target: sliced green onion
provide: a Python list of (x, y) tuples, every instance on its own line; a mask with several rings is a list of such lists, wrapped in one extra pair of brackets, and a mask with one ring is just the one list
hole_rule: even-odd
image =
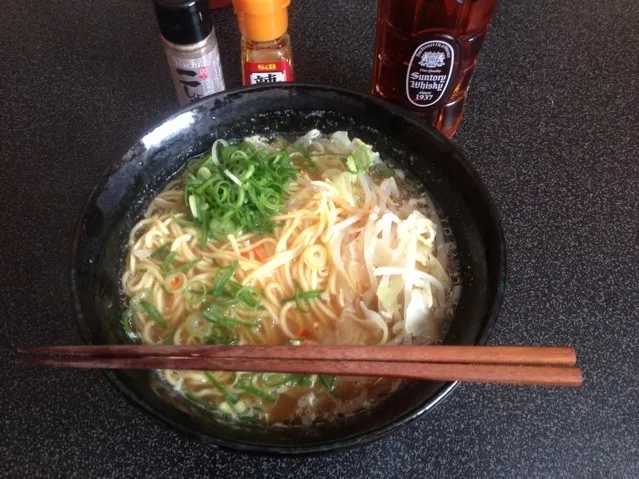
[(236, 300), (236, 296), (238, 291), (243, 288), (242, 285), (232, 280), (226, 282), (223, 288), (222, 293), (220, 293), (220, 296), (225, 296)]
[(220, 240), (225, 240), (229, 234), (237, 233), (238, 229), (237, 225), (230, 219), (223, 218), (221, 219), (215, 219), (211, 220), (208, 226), (211, 235), (216, 238)]
[(243, 151), (241, 149), (237, 149), (239, 150), (236, 150), (231, 154), (229, 159), (232, 160), (245, 160), (249, 159), (249, 155), (248, 155)]
[(140, 300), (140, 305), (146, 315), (163, 329), (167, 329), (167, 324), (162, 315), (154, 305), (144, 300)]
[(219, 319), (229, 314), (230, 310), (229, 305), (217, 302), (215, 303), (209, 304), (203, 312), (204, 316), (210, 319), (215, 322), (219, 322)]
[(202, 225), (200, 235), (201, 233), (200, 242), (200, 248), (204, 250), (208, 241), (209, 235), (209, 224), (208, 220), (209, 216), (209, 211), (203, 211)]
[(269, 188), (264, 188), (261, 192), (259, 198), (260, 202), (259, 204), (268, 210), (272, 212), (278, 211), (281, 207), (279, 200), (279, 196), (273, 189)]
[(305, 375), (301, 377), (300, 382), (299, 380), (300, 385), (309, 387), (313, 386), (313, 381), (310, 376), (306, 375)]
[(360, 171), (366, 171), (371, 165), (372, 160), (369, 148), (363, 144), (356, 143), (354, 147), (353, 156), (355, 160)]
[(239, 263), (236, 261), (227, 267), (223, 268), (219, 268), (215, 273), (213, 286), (211, 290), (211, 295), (215, 297), (220, 295), (225, 285), (230, 279), (233, 275)]
[(177, 329), (172, 329), (163, 340), (162, 342), (164, 345), (168, 345), (172, 344), (176, 333)]
[(336, 376), (320, 375), (319, 378), (321, 383), (325, 386), (328, 391), (332, 393), (334, 389), (336, 381)]
[(255, 328), (259, 325), (257, 320), (251, 323), (233, 318), (225, 317), (224, 314), (226, 313), (221, 313), (213, 308), (209, 307), (202, 313), (205, 319), (212, 323), (216, 324), (220, 324), (228, 328), (233, 329), (238, 326), (244, 326), (250, 328)]
[(212, 177), (206, 181), (200, 186), (195, 190), (195, 194), (202, 195), (212, 184), (218, 180), (218, 178), (216, 177)]
[(157, 248), (149, 257), (154, 258), (164, 254), (171, 246), (173, 244), (170, 242), (166, 242)]
[(195, 227), (195, 224), (191, 221), (185, 219), (175, 215), (172, 216), (173, 221), (174, 221), (184, 226), (191, 227)]
[(191, 195), (190, 195), (188, 199), (188, 204), (192, 215), (195, 219), (199, 218), (199, 196)]
[(184, 294), (186, 302), (190, 305), (194, 306), (202, 303), (206, 299), (207, 293), (207, 287), (205, 283), (201, 281), (193, 281), (189, 282), (185, 289)]
[(202, 312), (203, 317), (208, 321), (217, 325), (220, 325), (223, 318), (223, 317), (211, 312), (208, 308)]
[(319, 271), (325, 268), (327, 264), (328, 260), (328, 254), (326, 249), (323, 245), (315, 244), (307, 247), (302, 255), (304, 261), (308, 267), (313, 269)]
[(311, 290), (304, 292), (299, 293), (292, 297), (282, 299), (282, 303), (285, 303), (293, 301), (300, 300), (319, 299), (324, 292), (324, 290), (321, 290)]
[(134, 311), (138, 311), (140, 306), (140, 302), (143, 300), (147, 300), (153, 297), (152, 289), (146, 288), (141, 290), (130, 300), (129, 304), (130, 308)]
[(248, 385), (240, 384), (235, 387), (266, 401), (271, 403), (275, 403), (277, 401), (277, 397), (257, 388)]
[(176, 257), (177, 255), (177, 251), (171, 251), (166, 257), (163, 262), (161, 266), (161, 270), (163, 271), (167, 271)]
[(218, 145), (222, 145), (222, 148), (228, 147), (228, 143), (224, 140), (222, 139), (218, 139), (213, 143), (212, 148), (211, 159), (212, 161), (216, 166), (220, 164), (220, 163), (218, 159)]
[(198, 169), (197, 174), (196, 174), (198, 178), (203, 178), (201, 179), (208, 180), (211, 176), (211, 172), (207, 167), (203, 166)]
[(235, 298), (241, 305), (253, 310), (258, 308), (261, 304), (262, 300), (262, 294), (257, 288), (249, 286), (245, 286), (238, 289), (235, 294)]
[[(186, 183), (185, 181), (184, 196), (183, 194), (184, 205), (188, 207), (189, 201), (188, 202), (189, 193), (189, 189), (190, 188), (186, 187)], [(187, 168), (188, 170), (188, 167)]]
[(201, 258), (197, 258), (189, 262), (171, 270), (167, 271), (164, 275), (165, 276), (169, 276), (178, 273), (187, 271), (192, 267), (197, 264), (201, 262), (202, 260)]
[(363, 144), (356, 144), (353, 149), (353, 153), (342, 160), (348, 173), (357, 174), (366, 171), (371, 165), (372, 161), (369, 149)]
[(343, 159), (344, 165), (345, 167), (348, 172), (352, 174), (358, 174), (359, 172), (357, 165), (353, 156), (351, 155), (344, 160)]
[(226, 176), (230, 178), (233, 182), (239, 186), (242, 186), (243, 184), (230, 170), (226, 169), (224, 169), (223, 172)]
[(225, 239), (226, 235), (240, 231), (258, 232), (271, 231), (270, 215), (282, 209), (288, 203), (287, 185), (297, 177), (297, 166), (293, 160), (303, 159), (310, 171), (314, 164), (307, 150), (301, 146), (271, 154), (245, 142), (239, 145), (231, 145), (223, 140), (217, 140), (211, 150), (211, 154), (194, 159), (188, 166), (184, 179), (185, 189), (184, 202), (186, 207), (201, 233), (202, 245), (211, 238)]
[(221, 318), (220, 323), (228, 327), (232, 328), (236, 326), (242, 326), (247, 327), (252, 329), (257, 328), (259, 324), (257, 320), (251, 323), (233, 318)]
[(211, 334), (213, 328), (211, 324), (203, 318), (200, 314), (196, 313), (191, 313), (186, 319), (184, 324), (186, 329), (193, 337), (201, 339), (206, 338)]
[(240, 400), (239, 397), (232, 393), (231, 393), (219, 383), (209, 371), (205, 371), (204, 374), (205, 376), (214, 386), (221, 394), (225, 398), (228, 403), (232, 405), (236, 403)]
[(214, 194), (211, 195), (214, 202), (223, 207), (229, 201), (231, 188), (227, 180), (218, 180), (210, 191)]
[(270, 373), (266, 373), (262, 375), (262, 381), (265, 386), (271, 388), (275, 388), (281, 386), (290, 382), (298, 380), (298, 376), (291, 374)]
[(255, 170), (255, 165), (249, 165), (248, 169), (241, 175), (239, 179), (244, 183), (254, 174)]
[(232, 331), (224, 327), (220, 326), (220, 327), (213, 328), (211, 335), (205, 339), (205, 344), (219, 344), (232, 345), (237, 343), (237, 339)]
[(296, 283), (295, 291), (295, 295), (292, 297), (285, 298), (281, 300), (281, 303), (284, 304), (288, 302), (295, 301), (298, 310), (303, 313), (307, 313), (310, 311), (303, 308), (301, 304), (301, 300), (307, 302), (312, 299), (319, 299), (325, 290), (311, 290), (304, 292), (300, 292), (298, 285)]

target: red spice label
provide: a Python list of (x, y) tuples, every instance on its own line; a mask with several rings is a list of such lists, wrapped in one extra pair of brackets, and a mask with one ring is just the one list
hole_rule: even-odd
[(286, 61), (273, 61), (271, 62), (246, 62), (244, 65), (244, 85), (249, 85), (280, 82), (288, 82), (293, 81), (293, 76), (290, 64)]

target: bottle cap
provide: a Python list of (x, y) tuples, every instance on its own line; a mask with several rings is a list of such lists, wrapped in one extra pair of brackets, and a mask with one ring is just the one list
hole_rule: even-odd
[(240, 31), (244, 38), (251, 41), (260, 42), (272, 41), (285, 34), (288, 28), (288, 7), (291, 0), (233, 0), (234, 10), (237, 16)]
[(180, 45), (187, 45), (197, 43), (207, 38), (212, 31), (213, 28), (208, 7), (207, 0), (153, 0), (154, 5), (160, 29), (162, 36), (169, 42)]

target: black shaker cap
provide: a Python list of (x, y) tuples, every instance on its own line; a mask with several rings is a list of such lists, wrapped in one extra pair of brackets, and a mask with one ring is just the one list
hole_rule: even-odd
[(154, 5), (160, 29), (162, 36), (170, 42), (180, 45), (186, 45), (196, 43), (201, 41), (208, 37), (213, 28), (207, 0), (153, 0)]

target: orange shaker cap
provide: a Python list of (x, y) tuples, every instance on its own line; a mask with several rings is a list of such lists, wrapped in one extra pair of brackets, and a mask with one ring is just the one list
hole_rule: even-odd
[(274, 40), (285, 34), (288, 28), (288, 11), (287, 9), (290, 4), (290, 0), (233, 0), (234, 11), (237, 16), (240, 31), (247, 40), (258, 42), (264, 42)]

